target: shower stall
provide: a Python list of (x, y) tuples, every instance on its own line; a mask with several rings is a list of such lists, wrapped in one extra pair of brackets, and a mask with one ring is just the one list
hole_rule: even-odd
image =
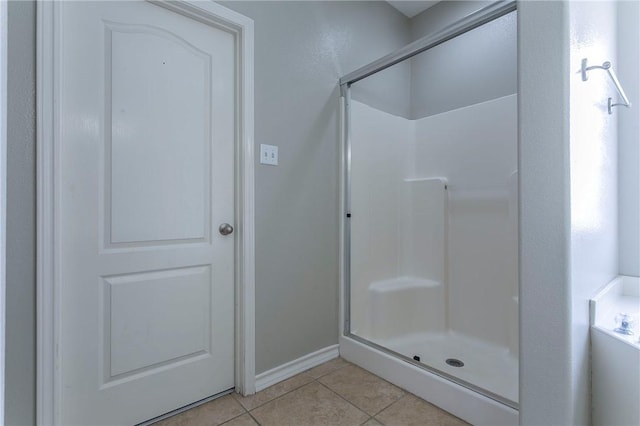
[(347, 359), (370, 370), (474, 424), (517, 424), (518, 402), (518, 220), (516, 24), (516, 2), (496, 2), (438, 32), (425, 37), (342, 78), (343, 125), (342, 286), (342, 317), (341, 354)]

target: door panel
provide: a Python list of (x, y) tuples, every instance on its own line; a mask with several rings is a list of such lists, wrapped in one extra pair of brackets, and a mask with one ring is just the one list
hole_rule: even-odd
[[(211, 105), (212, 56), (198, 49), (171, 33), (153, 27), (137, 25), (120, 25), (109, 23), (106, 29), (106, 125), (108, 130), (106, 144), (108, 160), (107, 194), (111, 215), (110, 222), (110, 244), (149, 241), (203, 239), (207, 236), (210, 225), (205, 219), (209, 216), (210, 173)], [(188, 137), (192, 143), (180, 143)], [(179, 167), (187, 163), (189, 168)]]
[(104, 352), (107, 356), (105, 362), (108, 380), (137, 372), (142, 369), (163, 365), (170, 361), (203, 354), (210, 352), (210, 284), (211, 280), (210, 267), (203, 266), (118, 276), (104, 279), (105, 300), (105, 343)]
[(216, 231), (219, 223), (234, 221), (234, 149), (236, 121), (235, 35), (146, 2), (60, 2), (61, 37), (60, 66), (60, 154), (58, 171), (61, 183), (57, 208), (60, 233), (60, 334), (61, 420), (63, 424), (134, 424), (234, 387), (234, 234), (223, 236)]

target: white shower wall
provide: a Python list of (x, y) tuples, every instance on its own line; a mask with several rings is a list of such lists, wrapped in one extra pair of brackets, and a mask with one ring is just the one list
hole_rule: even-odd
[[(358, 102), (351, 101), (352, 196), (351, 269), (351, 331), (366, 338), (396, 337), (403, 333), (451, 331), (507, 348), (517, 356), (517, 153), (517, 96), (512, 95), (417, 120), (410, 120), (380, 111)], [(397, 289), (409, 287), (411, 296), (407, 299), (393, 293), (394, 285)], [(390, 308), (401, 303), (404, 309)]]
[(351, 330), (360, 334), (369, 334), (370, 326), (368, 322), (368, 295), (369, 287), (372, 283), (398, 276), (399, 270), (398, 266), (400, 241), (397, 237), (399, 231), (400, 195), (398, 189), (398, 182), (402, 177), (404, 169), (409, 166), (407, 141), (412, 140), (412, 130), (409, 120), (378, 110), (353, 100), (350, 111), (352, 123), (352, 156), (357, 156), (356, 160), (352, 161), (351, 186), (352, 219), (351, 224), (352, 239), (351, 262), (352, 277), (351, 282), (352, 303), (351, 308)]

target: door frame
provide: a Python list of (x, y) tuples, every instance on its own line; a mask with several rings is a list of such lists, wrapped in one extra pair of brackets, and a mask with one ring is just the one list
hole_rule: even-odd
[[(59, 249), (58, 245), (59, 219), (55, 214), (59, 199), (59, 172), (60, 144), (58, 103), (60, 87), (60, 26), (59, 2), (38, 1), (37, 8), (37, 266), (37, 375), (36, 416), (38, 425), (58, 425), (60, 411), (59, 400), (61, 380), (56, 348), (60, 334), (59, 325)], [(213, 27), (222, 29), (234, 35), (237, 50), (236, 65), (238, 112), (237, 137), (235, 143), (235, 221), (236, 227), (235, 278), (235, 390), (244, 395), (255, 394), (255, 239), (254, 216), (254, 27), (252, 19), (210, 1), (182, 0), (178, 1), (146, 0), (154, 4)]]

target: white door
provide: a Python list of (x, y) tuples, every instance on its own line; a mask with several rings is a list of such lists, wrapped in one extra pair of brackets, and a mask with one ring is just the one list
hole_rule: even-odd
[(234, 387), (234, 233), (226, 235), (219, 231), (220, 224), (234, 222), (234, 141), (236, 134), (235, 42), (233, 34), (147, 2), (80, 2), (60, 2), (60, 21), (59, 84), (60, 155), (56, 162), (60, 182), (57, 209), (59, 251), (59, 378), (59, 417), (64, 425), (135, 424)]

